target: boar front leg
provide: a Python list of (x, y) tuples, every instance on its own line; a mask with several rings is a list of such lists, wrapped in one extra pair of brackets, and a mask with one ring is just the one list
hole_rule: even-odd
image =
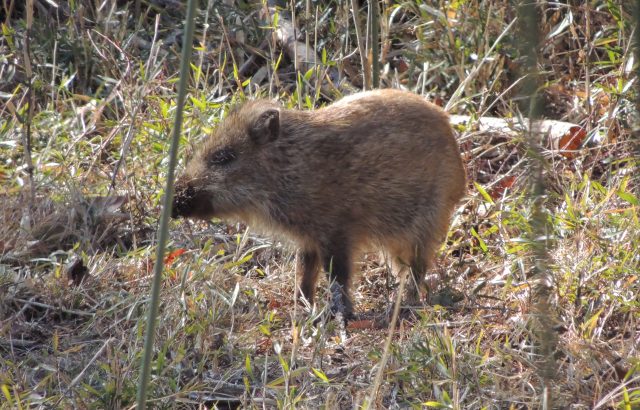
[(330, 245), (325, 247), (323, 251), (323, 264), (324, 270), (328, 273), (331, 284), (332, 306), (332, 311), (335, 313), (341, 312), (347, 320), (353, 318), (353, 304), (350, 295), (350, 288), (352, 268), (351, 257), (352, 259), (351, 251), (348, 245), (348, 241), (342, 240), (342, 238), (334, 238)]

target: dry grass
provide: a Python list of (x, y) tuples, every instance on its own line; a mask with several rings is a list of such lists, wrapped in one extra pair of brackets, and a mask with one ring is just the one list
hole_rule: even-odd
[[(548, 311), (540, 318), (540, 298), (536, 296), (529, 188), (530, 162), (521, 136), (480, 133), (472, 127), (459, 129), (459, 139), (472, 184), (454, 219), (448, 240), (439, 255), (437, 272), (443, 279), (442, 287), (463, 294), (463, 300), (449, 307), (427, 305), (395, 330), (390, 356), (373, 408), (517, 408), (640, 408), (640, 233), (637, 158), (633, 157), (631, 127), (639, 119), (634, 107), (630, 10), (610, 1), (576, 7), (547, 4), (541, 12), (541, 65), (545, 117), (575, 122), (586, 130), (586, 137), (573, 155), (563, 155), (546, 147), (544, 212), (549, 279)], [(18, 1), (11, 16), (5, 16), (0, 48), (0, 393), (0, 408), (129, 408), (135, 402), (157, 222), (173, 106), (182, 8), (177, 3), (143, 2), (140, 19), (133, 20), (133, 10), (107, 2), (101, 9), (80, 1), (54, 10), (49, 2), (37, 2), (29, 53), (24, 53), (25, 13)], [(327, 314), (327, 290), (313, 309), (293, 302), (293, 252), (285, 245), (255, 236), (242, 226), (177, 222), (172, 225), (171, 253), (166, 260), (150, 398), (153, 408), (351, 408), (363, 405), (372, 387), (387, 331), (356, 322), (343, 341)], [(382, 84), (406, 87), (438, 101), (448, 101), (454, 113), (515, 117), (522, 62), (517, 53), (515, 11), (507, 1), (409, 2), (382, 9)], [(267, 31), (250, 8), (216, 5), (201, 13), (184, 134), (182, 159), (188, 156), (221, 117), (228, 103), (241, 94), (277, 96), (290, 106), (320, 105), (335, 96), (319, 96), (306, 76), (296, 77), (292, 64), (270, 45)], [(354, 86), (361, 83), (355, 31), (345, 2), (311, 3), (309, 16), (302, 1), (295, 13), (319, 54)], [(375, 254), (363, 258), (355, 292), (357, 311), (381, 313), (388, 309), (394, 285)], [(35, 198), (31, 200), (23, 140), (31, 139)], [(26, 60), (33, 69), (33, 114), (29, 114)], [(544, 335), (552, 335), (555, 351), (541, 355)], [(262, 53), (254, 50), (265, 40)]]

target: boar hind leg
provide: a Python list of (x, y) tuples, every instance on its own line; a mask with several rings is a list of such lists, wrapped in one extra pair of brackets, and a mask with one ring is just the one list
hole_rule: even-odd
[(334, 240), (330, 245), (326, 246), (323, 252), (323, 263), (325, 271), (329, 274), (329, 279), (331, 283), (332, 307), (332, 311), (335, 313), (342, 312), (345, 319), (353, 318), (353, 304), (350, 295), (350, 283), (352, 266), (351, 261), (351, 251), (346, 240), (339, 240)]
[(395, 269), (398, 273), (399, 277), (403, 275), (407, 275), (405, 286), (404, 299), (405, 304), (410, 306), (419, 305), (421, 298), (421, 292), (426, 292), (425, 279), (425, 275), (430, 268), (435, 255), (435, 251), (436, 247), (435, 243), (424, 244), (421, 240), (404, 248), (403, 251), (395, 252)]
[(320, 268), (320, 256), (317, 250), (313, 249), (302, 249), (298, 251), (297, 260), (296, 274), (298, 281), (298, 285), (296, 292), (301, 291), (303, 296), (312, 304), (313, 304), (317, 280)]

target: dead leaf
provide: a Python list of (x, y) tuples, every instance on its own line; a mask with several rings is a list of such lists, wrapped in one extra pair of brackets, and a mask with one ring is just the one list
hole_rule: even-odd
[(169, 266), (172, 265), (176, 258), (185, 253), (187, 251), (183, 248), (179, 248), (171, 252), (165, 257), (164, 262), (165, 266)]
[(568, 158), (572, 158), (576, 155), (576, 151), (579, 150), (583, 142), (587, 135), (585, 130), (581, 127), (577, 126), (573, 126), (564, 134), (560, 138), (558, 143), (558, 147), (560, 151), (560, 154)]
[(489, 193), (489, 194), (494, 200), (502, 197), (505, 191), (513, 186), (516, 178), (515, 176), (508, 175), (499, 180), (492, 188)]
[(407, 62), (404, 57), (399, 56), (395, 56), (391, 61), (392, 67), (399, 73), (403, 73), (409, 70), (409, 65)]
[(262, 338), (256, 342), (256, 353), (261, 355), (266, 353), (266, 352), (272, 348), (272, 343), (271, 339), (267, 338)]
[(282, 300), (270, 299), (268, 304), (268, 308), (271, 310), (274, 310), (279, 308), (283, 306)]
[(373, 329), (377, 329), (373, 320), (366, 319), (364, 320), (358, 320), (350, 321), (348, 322), (347, 329), (352, 330)]

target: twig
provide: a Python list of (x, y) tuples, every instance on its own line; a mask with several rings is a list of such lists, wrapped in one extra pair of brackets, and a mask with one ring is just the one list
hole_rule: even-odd
[(32, 157), (31, 134), (31, 128), (34, 112), (33, 81), (34, 82), (30, 56), (30, 42), (33, 23), (33, 0), (27, 0), (26, 4), (27, 24), (27, 28), (25, 38), (25, 46), (23, 50), (23, 54), (25, 65), (25, 72), (28, 84), (27, 93), (28, 114), (25, 123), (25, 131), (23, 135), (24, 153), (24, 158), (27, 168), (29, 184), (29, 215), (34, 205), (35, 197), (35, 189), (33, 177), (34, 169)]
[(503, 37), (507, 34), (517, 21), (517, 17), (506, 27), (494, 42), (491, 47), (483, 57), (483, 58), (466, 77), (460, 84), (454, 92), (445, 107), (445, 111), (449, 111), (458, 103), (460, 95), (463, 93), (467, 86), (476, 76), (487, 61), (492, 58), (491, 54), (495, 48), (499, 45)]
[(60, 402), (82, 378), (88, 369), (98, 358), (103, 352), (109, 344), (115, 340), (115, 338), (109, 338), (104, 342), (102, 346), (94, 355), (87, 364), (80, 372), (70, 383), (67, 387), (64, 394), (59, 397), (56, 403), (53, 407), (56, 408), (60, 403)]
[(593, 49), (593, 44), (591, 40), (591, 20), (590, 15), (591, 5), (586, 3), (582, 6), (584, 7), (585, 29), (585, 36), (586, 40), (584, 46), (585, 50), (584, 59), (585, 81), (585, 101), (588, 120), (586, 123), (587, 134), (591, 132), (591, 126), (593, 110), (591, 103), (591, 90), (590, 69), (591, 63), (590, 56)]
[(39, 344), (39, 342), (30, 340), (18, 339), (8, 339), (0, 338), (0, 347), (3, 347), (8, 350), (12, 350), (12, 351), (16, 348), (24, 350), (27, 350)]
[(73, 310), (59, 307), (43, 303), (30, 300), (26, 300), (17, 298), (11, 298), (11, 300), (29, 305), (35, 306), (47, 309), (56, 310), (64, 313), (76, 315), (78, 316), (93, 317), (95, 316), (95, 313), (81, 311), (77, 310)]
[(233, 39), (229, 39), (229, 42), (234, 46), (238, 47), (242, 47), (251, 54), (239, 68), (238, 71), (241, 76), (246, 76), (251, 66), (256, 65), (259, 58), (268, 59), (268, 56), (263, 50), (267, 49), (268, 45), (269, 45), (267, 39), (263, 40), (257, 48), (251, 46), (247, 44), (238, 42)]
[[(636, 158), (640, 158), (640, 121), (636, 120), (633, 125), (632, 140), (633, 151), (634, 150)], [(636, 97), (635, 102), (636, 108), (636, 112), (640, 112), (640, 80), (640, 64), (635, 64), (636, 84)], [(634, 44), (634, 52), (636, 61), (640, 60), (640, 24), (637, 24), (634, 29), (633, 38), (635, 39)], [(634, 10), (634, 15), (636, 22), (640, 22), (640, 5), (637, 1)], [(640, 165), (636, 165), (636, 171), (640, 171)]]
[(380, 82), (380, 66), (379, 51), (380, 47), (379, 34), (380, 15), (378, 0), (369, 0), (369, 6), (371, 10), (371, 42), (370, 40), (372, 55), (372, 88), (379, 88)]
[(106, 348), (109, 344), (115, 340), (115, 338), (109, 338), (104, 342), (102, 346), (94, 355), (87, 364), (77, 376), (72, 380), (67, 389), (70, 389), (78, 383), (85, 373), (89, 367), (93, 364)]
[(364, 409), (369, 409), (376, 398), (390, 353), (390, 348), (399, 314), (407, 276), (411, 273), (411, 269), (405, 269), (403, 273), (400, 277), (400, 281), (390, 324), (386, 340), (385, 342), (383, 354), (379, 363), (378, 364), (379, 367), (376, 376), (372, 385), (371, 392), (363, 406)]
[[(598, 401), (593, 407), (594, 410), (601, 408), (614, 408), (614, 401), (619, 401), (619, 396), (623, 396), (625, 394), (625, 390), (629, 391), (640, 382), (640, 376), (636, 376), (623, 381)], [(630, 407), (623, 407), (622, 403), (618, 403), (619, 408), (632, 408)]]
[[(20, 310), (12, 315), (8, 319), (4, 320), (2, 327), (0, 327), (0, 334), (4, 333), (6, 328), (13, 323), (14, 323), (14, 319), (18, 317), (24, 313), (28, 307), (29, 307), (30, 303), (28, 304), (24, 304)], [(34, 295), (28, 302), (31, 302), (35, 297)]]
[[(231, 45), (229, 37), (228, 32), (224, 23), (222, 16), (218, 16), (219, 23), (221, 28), (222, 28), (224, 40), (228, 48), (228, 51), (232, 61), (234, 69), (234, 72), (237, 72), (238, 68), (234, 53), (234, 49)], [(238, 76), (234, 75), (234, 80), (235, 80), (238, 91), (242, 92), (243, 89), (242, 82)]]
[(352, 11), (355, 29), (356, 29), (356, 35), (361, 62), (363, 74), (363, 82), (365, 90), (371, 89), (371, 74), (369, 65), (368, 60), (367, 52), (365, 48), (364, 38), (358, 16), (358, 11), (359, 9), (357, 0), (351, 0)]

